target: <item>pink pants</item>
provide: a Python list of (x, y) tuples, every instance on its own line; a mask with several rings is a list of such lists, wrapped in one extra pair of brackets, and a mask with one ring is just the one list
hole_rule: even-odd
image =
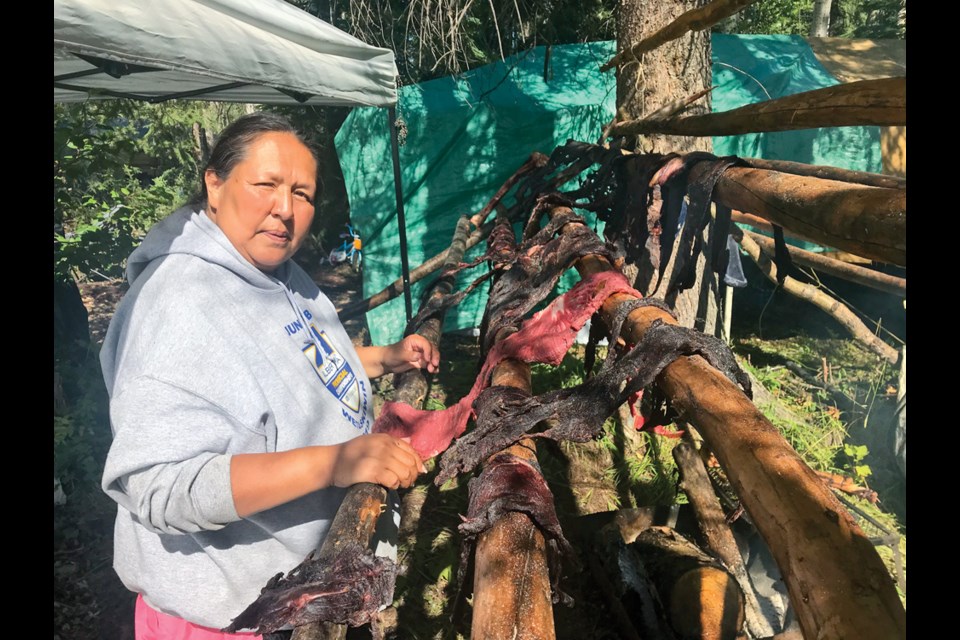
[(156, 611), (145, 602), (142, 596), (138, 594), (135, 609), (135, 640), (225, 640), (232, 639), (255, 640), (262, 640), (262, 636), (252, 633), (240, 633), (234, 634), (224, 633), (216, 629), (196, 625), (176, 617)]

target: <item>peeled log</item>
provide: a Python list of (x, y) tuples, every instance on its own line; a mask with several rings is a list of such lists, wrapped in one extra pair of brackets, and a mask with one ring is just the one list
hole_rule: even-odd
[(837, 85), (752, 104), (728, 111), (677, 118), (631, 120), (618, 123), (610, 129), (610, 135), (616, 137), (655, 134), (690, 136), (722, 136), (828, 127), (855, 126), (885, 126), (906, 125), (906, 77), (895, 77), (861, 81)]
[(906, 267), (906, 190), (872, 187), (751, 168), (731, 167), (718, 179), (713, 196), (714, 200), (731, 208), (759, 216), (818, 243), (881, 262)]
[[(334, 557), (344, 545), (355, 542), (368, 546), (376, 527), (376, 523), (384, 509), (386, 502), (386, 489), (382, 486), (370, 483), (359, 483), (351, 487), (339, 508), (317, 557), (318, 561), (324, 561)], [(295, 627), (290, 640), (341, 640), (346, 637), (347, 625), (328, 622), (316, 622)]]
[(669, 527), (651, 527), (641, 533), (628, 548), (637, 553), (659, 594), (672, 628), (680, 639), (733, 640), (741, 631), (744, 619), (744, 610), (742, 593), (736, 581), (720, 563), (702, 551), (698, 547)]
[[(906, 638), (906, 614), (889, 573), (867, 537), (838, 500), (755, 405), (734, 384), (699, 356), (679, 358), (665, 368), (656, 382), (682, 416), (699, 431), (727, 473), (732, 484), (778, 564), (805, 637), (827, 639), (869, 638), (879, 640)], [(670, 315), (650, 305), (633, 310), (625, 322), (622, 338), (636, 345), (655, 319), (675, 325)], [(590, 256), (576, 263), (581, 276), (613, 268), (606, 259)], [(599, 314), (609, 324), (620, 304), (632, 298), (624, 293), (608, 297)]]
[[(499, 640), (507, 638), (521, 640), (552, 640), (556, 637), (553, 619), (552, 601), (545, 540), (542, 533), (526, 514), (511, 511), (495, 522), (490, 528), (479, 535), (475, 553), (473, 612), (471, 635), (472, 640)], [(490, 386), (503, 385), (531, 392), (529, 364), (507, 358), (492, 371)], [(535, 459), (535, 447), (528, 438), (503, 451), (527, 460)]]

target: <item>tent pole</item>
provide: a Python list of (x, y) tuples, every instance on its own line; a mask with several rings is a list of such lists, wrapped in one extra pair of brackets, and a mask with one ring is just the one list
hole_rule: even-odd
[(403, 288), (407, 323), (412, 319), (412, 304), (410, 288), (410, 280), (404, 210), (403, 205), (401, 179), (399, 159), (399, 148), (398, 135), (395, 124), (396, 120), (396, 113), (395, 106), (389, 106), (388, 111), (388, 125), (390, 130), (394, 175), (400, 246)]

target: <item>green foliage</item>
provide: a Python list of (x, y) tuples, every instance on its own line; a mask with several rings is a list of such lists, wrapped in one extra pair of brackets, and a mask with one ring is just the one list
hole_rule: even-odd
[(868, 448), (864, 445), (860, 445), (844, 444), (843, 451), (844, 455), (848, 458), (848, 468), (851, 471), (855, 481), (862, 482), (873, 473), (868, 465), (863, 464), (863, 460), (868, 456)]
[(906, 11), (905, 0), (835, 0), (831, 12), (831, 35), (849, 38), (895, 39), (906, 39)]
[(811, 27), (814, 4), (814, 0), (764, 0), (755, 3), (739, 12), (730, 24), (736, 33), (749, 34), (808, 35)]
[(54, 106), (54, 274), (57, 279), (114, 278), (122, 277), (125, 259), (152, 225), (190, 197), (198, 184), (199, 156), (193, 133), (194, 122), (216, 132), (241, 110), (238, 106), (225, 107), (208, 103), (173, 103), (153, 105), (123, 100)]
[[(847, 38), (905, 39), (906, 17), (905, 0), (832, 0), (829, 35)], [(811, 30), (815, 0), (763, 0), (747, 7), (714, 27), (715, 31), (726, 33), (789, 35), (809, 36)]]

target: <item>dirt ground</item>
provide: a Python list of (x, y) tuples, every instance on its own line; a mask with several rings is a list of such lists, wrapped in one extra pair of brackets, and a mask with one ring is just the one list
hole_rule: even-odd
[[(435, 472), (431, 463), (427, 476), (405, 496), (400, 549), (401, 573), (395, 591), (400, 638), (469, 637), (469, 598), (454, 612), (460, 544), (457, 528), (466, 509), (466, 477), (439, 488), (431, 482)], [(601, 514), (619, 507), (672, 503), (678, 494), (675, 472), (670, 471), (670, 444), (627, 431), (627, 435), (584, 446), (541, 444), (541, 464), (555, 496), (561, 523), (576, 547), (580, 531), (591, 531)], [(68, 503), (55, 508), (55, 531), (76, 528), (79, 533), (66, 544), (55, 544), (55, 567), (54, 640), (131, 640), (133, 596), (119, 581), (111, 568), (113, 508), (106, 496), (93, 497), (95, 508)], [(773, 345), (802, 333), (813, 343), (812, 352), (831, 340), (848, 343), (823, 315), (772, 290), (753, 274), (756, 291), (739, 293), (734, 318), (735, 351), (755, 365), (776, 367), (784, 358)], [(578, 602), (575, 608), (555, 607), (557, 637), (581, 640), (621, 637), (611, 624), (612, 614), (585, 568), (568, 572), (562, 587)], [(474, 380), (478, 349), (474, 338), (445, 334), (441, 347), (446, 372), (436, 380), (430, 394), (434, 404), (449, 404), (464, 394)], [(905, 481), (897, 476), (890, 456), (884, 453), (889, 435), (850, 424), (850, 441), (870, 442), (871, 462), (885, 486), (883, 499), (905, 523)], [(93, 340), (100, 342), (124, 288), (117, 283), (88, 283), (81, 286)], [(338, 307), (360, 296), (360, 276), (345, 265), (313, 270), (319, 285)], [(577, 359), (572, 357), (561, 366), (561, 374), (535, 373), (535, 392), (564, 382), (551, 375), (576, 375)], [(875, 398), (874, 424), (890, 423), (883, 413), (893, 406), (888, 395)], [(368, 342), (364, 321), (353, 321), (345, 326), (358, 345)], [(377, 398), (389, 397), (389, 380), (377, 386)], [(648, 466), (629, 483), (627, 477), (640, 464)], [(891, 371), (884, 382), (897, 376)]]

